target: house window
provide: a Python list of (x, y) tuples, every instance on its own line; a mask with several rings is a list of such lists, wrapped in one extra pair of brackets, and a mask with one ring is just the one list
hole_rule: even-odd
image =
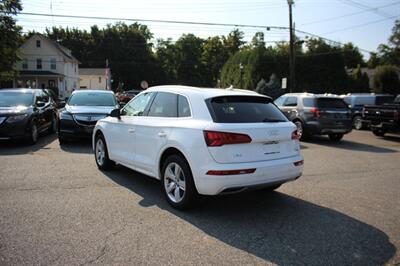
[(50, 61), (50, 68), (53, 70), (57, 69), (56, 68), (56, 58), (51, 58)]
[(98, 78), (99, 83), (101, 83), (101, 77)]
[(24, 57), (22, 64), (22, 68), (24, 69), (28, 69), (28, 60), (25, 58)]
[(36, 40), (36, 47), (39, 48), (41, 47), (41, 41), (40, 40)]
[(36, 61), (37, 65), (36, 68), (38, 69), (42, 69), (42, 59), (40, 58), (39, 57)]

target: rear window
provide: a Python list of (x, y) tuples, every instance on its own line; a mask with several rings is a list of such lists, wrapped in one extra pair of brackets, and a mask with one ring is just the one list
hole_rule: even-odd
[(315, 103), (314, 98), (303, 98), (303, 105), (306, 107), (315, 107)]
[(337, 98), (317, 98), (316, 103), (317, 103), (317, 107), (322, 108), (348, 108), (348, 106), (344, 101), (343, 99)]
[(281, 111), (274, 105), (271, 99), (263, 97), (247, 96), (223, 96), (221, 97), (217, 97), (206, 100), (207, 105), (214, 122), (221, 123), (251, 123), (274, 122), (284, 122), (288, 121)]

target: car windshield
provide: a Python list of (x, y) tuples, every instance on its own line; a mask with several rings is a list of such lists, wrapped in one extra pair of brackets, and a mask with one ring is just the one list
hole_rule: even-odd
[(109, 93), (95, 92), (81, 92), (72, 95), (69, 100), (68, 105), (73, 106), (115, 106), (116, 102), (113, 94)]
[(224, 96), (220, 97), (217, 97), (207, 100), (207, 106), (215, 123), (255, 123), (278, 122), (284, 122), (288, 121), (281, 111), (279, 110), (269, 98), (252, 96)]
[(25, 106), (29, 106), (33, 105), (33, 93), (31, 92), (11, 91), (0, 91), (0, 107), (4, 107)]
[(337, 98), (317, 98), (317, 107), (322, 108), (343, 108), (347, 109), (348, 107), (348, 106), (344, 101), (343, 99)]

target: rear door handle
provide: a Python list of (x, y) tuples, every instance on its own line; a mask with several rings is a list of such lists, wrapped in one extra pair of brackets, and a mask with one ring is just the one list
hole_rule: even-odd
[(167, 134), (164, 132), (159, 132), (158, 135), (160, 137), (166, 137)]
[(129, 128), (128, 131), (130, 133), (134, 133), (135, 131), (135, 129), (133, 128)]

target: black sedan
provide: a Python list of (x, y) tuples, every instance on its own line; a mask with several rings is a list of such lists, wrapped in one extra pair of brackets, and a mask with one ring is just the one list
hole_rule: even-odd
[(57, 129), (57, 110), (54, 102), (50, 95), (43, 90), (39, 89), (4, 89), (0, 91), (0, 140), (23, 139), (27, 140), (31, 144), (36, 143), (40, 132), (47, 131), (50, 133), (55, 133)]
[(59, 119), (58, 138), (61, 145), (69, 140), (86, 138), (90, 138), (97, 121), (109, 115), (112, 110), (119, 107), (113, 91), (97, 90), (79, 90), (73, 92), (64, 108), (60, 110)]

